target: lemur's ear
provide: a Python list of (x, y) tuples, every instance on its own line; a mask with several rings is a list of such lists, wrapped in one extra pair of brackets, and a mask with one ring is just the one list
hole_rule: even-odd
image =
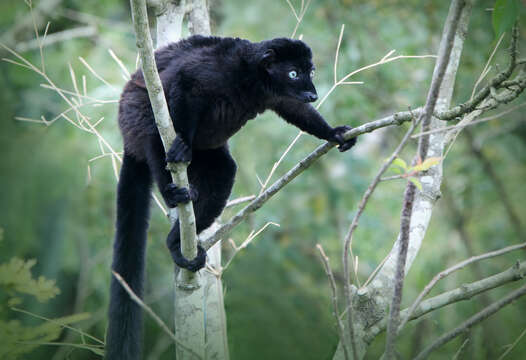
[(260, 63), (263, 67), (267, 68), (274, 62), (275, 58), (275, 51), (272, 49), (267, 49), (263, 54), (260, 59)]

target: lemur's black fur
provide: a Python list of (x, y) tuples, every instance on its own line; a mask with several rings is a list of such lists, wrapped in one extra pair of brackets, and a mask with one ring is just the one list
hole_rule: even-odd
[[(342, 134), (351, 128), (347, 126), (332, 128), (309, 103), (317, 99), (316, 91), (311, 79), (313, 72), (311, 49), (301, 41), (283, 38), (255, 43), (236, 38), (193, 36), (158, 50), (155, 55), (156, 61), (177, 137), (166, 155), (155, 123), (142, 72), (138, 70), (126, 85), (120, 99), (118, 120), (124, 141), (124, 154), (117, 194), (117, 229), (114, 247), (113, 267), (140, 297), (142, 292), (151, 185), (154, 179), (168, 207), (174, 207), (181, 202), (193, 201), (198, 233), (207, 228), (222, 211), (231, 192), (237, 165), (229, 153), (227, 142), (246, 122), (269, 108), (288, 122), (321, 139), (338, 143), (341, 152), (354, 146), (355, 139), (344, 141)], [(140, 309), (130, 298), (116, 279), (112, 278), (106, 356), (110, 360), (140, 359), (142, 317)], [(175, 223), (166, 240), (176, 265), (195, 271), (204, 267), (207, 253), (200, 248), (197, 258), (187, 261), (180, 252), (179, 224)], [(167, 161), (172, 162), (190, 161), (188, 173), (191, 190), (175, 187), (165, 166)]]

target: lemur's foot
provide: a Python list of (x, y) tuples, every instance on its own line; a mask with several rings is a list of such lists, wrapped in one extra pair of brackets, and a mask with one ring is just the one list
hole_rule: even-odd
[(180, 187), (170, 182), (165, 188), (163, 192), (163, 196), (168, 206), (172, 208), (176, 206), (181, 203), (187, 203), (191, 201), (196, 201), (198, 197), (198, 191), (192, 187), (190, 187), (190, 191), (188, 188)]
[(198, 245), (197, 249), (198, 253), (196, 257), (192, 260), (188, 260), (183, 257), (179, 249), (172, 254), (175, 264), (180, 267), (188, 270), (192, 272), (197, 272), (205, 266), (206, 262), (206, 252), (202, 246)]

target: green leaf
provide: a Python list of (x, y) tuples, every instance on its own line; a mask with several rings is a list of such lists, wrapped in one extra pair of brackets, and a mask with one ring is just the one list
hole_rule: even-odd
[(420, 181), (418, 181), (420, 180), (414, 177), (411, 177), (407, 179), (412, 182), (421, 192), (422, 190), (422, 185)]
[(442, 158), (440, 157), (431, 157), (426, 159), (423, 163), (416, 165), (409, 170), (411, 171), (418, 172), (427, 170), (431, 167), (439, 163), (441, 163), (440, 162)]
[(31, 295), (36, 297), (39, 302), (44, 302), (56, 296), (60, 291), (56, 286), (54, 280), (49, 280), (41, 276), (35, 280), (31, 273), (31, 268), (36, 264), (36, 260), (32, 259), (28, 260), (24, 260), (14, 257), (8, 263), (0, 264), (0, 287), (10, 295), (12, 296), (16, 293), (22, 293)]
[(400, 158), (395, 158), (392, 164), (401, 168), (405, 170), (407, 170), (407, 164), (404, 160)]
[(396, 166), (392, 166), (388, 169), (391, 171), (399, 175), (403, 174), (404, 172), (400, 167)]
[(519, 11), (519, 7), (520, 5), (518, 0), (497, 0), (495, 4), (492, 16), (492, 20), (493, 28), (495, 33), (495, 37), (499, 37), (502, 33), (507, 31), (511, 29), (517, 18)]

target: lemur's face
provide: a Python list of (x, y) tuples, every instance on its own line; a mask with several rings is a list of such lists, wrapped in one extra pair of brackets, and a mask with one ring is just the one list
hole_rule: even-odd
[[(269, 75), (272, 88), (275, 94), (280, 97), (292, 98), (298, 101), (307, 103), (316, 101), (318, 98), (316, 90), (312, 81), (315, 71), (311, 58), (310, 51), (307, 46), (300, 42), (295, 41), (288, 52), (284, 53), (282, 49), (276, 49), (276, 51), (272, 49), (267, 50), (263, 56), (262, 62), (267, 73)], [(294, 48), (301, 48), (295, 52)]]
[(276, 88), (278, 89), (279, 95), (286, 97), (291, 97), (299, 101), (307, 103), (316, 101), (318, 97), (315, 87), (312, 81), (315, 71), (313, 64), (309, 60), (305, 59), (304, 61), (298, 62), (293, 62), (289, 61), (276, 63), (272, 72), (273, 79), (277, 84)]

